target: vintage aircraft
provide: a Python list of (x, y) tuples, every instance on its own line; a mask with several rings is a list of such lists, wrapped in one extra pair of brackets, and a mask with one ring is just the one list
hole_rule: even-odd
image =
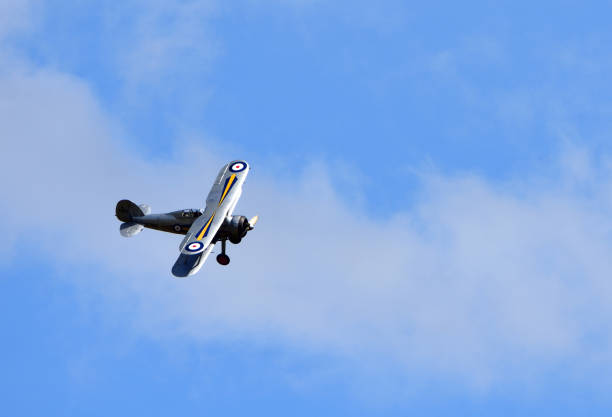
[(250, 169), (249, 165), (244, 161), (238, 160), (226, 164), (220, 171), (208, 195), (205, 209), (190, 209), (161, 214), (150, 214), (151, 210), (147, 205), (137, 205), (128, 200), (122, 200), (117, 203), (116, 210), (116, 217), (123, 222), (120, 226), (120, 232), (122, 236), (129, 237), (137, 235), (144, 227), (167, 232), (186, 235), (179, 247), (180, 254), (172, 269), (172, 274), (177, 277), (186, 277), (197, 273), (211, 252), (216, 242), (221, 242), (221, 252), (216, 258), (218, 263), (222, 265), (229, 265), (230, 259), (226, 252), (226, 240), (236, 245), (255, 225), (259, 216), (255, 216), (249, 220), (245, 217), (233, 215), (234, 209), (242, 193), (242, 186)]

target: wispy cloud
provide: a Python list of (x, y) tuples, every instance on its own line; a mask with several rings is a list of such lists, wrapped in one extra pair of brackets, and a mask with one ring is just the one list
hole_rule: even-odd
[[(525, 172), (506, 182), (493, 182), (481, 176), (421, 173), (421, 192), (410, 207), (380, 219), (342, 199), (331, 184), (338, 167), (314, 162), (310, 167), (272, 169), (261, 160), (248, 180), (238, 213), (261, 215), (261, 222), (240, 246), (230, 248), (232, 266), (225, 269), (210, 261), (196, 278), (178, 281), (169, 274), (181, 238), (148, 231), (131, 240), (120, 238), (113, 204), (122, 197), (153, 205), (153, 210), (164, 211), (201, 205), (219, 166), (225, 162), (214, 141), (180, 141), (166, 160), (149, 161), (134, 147), (116, 119), (104, 111), (86, 81), (65, 73), (8, 61), (0, 77), (0, 136), (4, 138), (0, 163), (2, 250), (4, 262), (23, 262), (24, 257), (48, 255), (70, 283), (107, 301), (109, 312), (130, 310), (129, 323), (151, 338), (181, 338), (197, 342), (241, 338), (260, 343), (278, 344), (310, 352), (332, 352), (364, 366), (391, 366), (405, 373), (456, 375), (464, 381), (488, 384), (497, 380), (537, 377), (545, 370), (573, 363), (571, 367), (610, 369), (612, 241), (612, 177), (608, 160), (568, 141), (554, 166), (539, 172)], [(171, 10), (160, 3), (143, 5), (143, 14), (132, 27), (123, 29), (129, 40), (116, 56), (129, 79), (160, 78), (170, 64), (193, 48), (208, 57), (207, 46), (195, 45), (202, 33), (201, 18), (211, 12), (207, 3), (189, 2)], [(122, 28), (110, 12), (109, 27)], [(22, 17), (21, 6), (11, 10)], [(510, 102), (510, 110), (522, 107)]]
[[(168, 275), (180, 238), (148, 231), (131, 240), (120, 238), (112, 210), (117, 199), (128, 197), (162, 211), (201, 205), (216, 170), (225, 161), (200, 145), (178, 146), (169, 161), (147, 161), (123, 142), (121, 127), (100, 108), (85, 82), (57, 72), (34, 71), (0, 78), (0, 132), (6, 140), (1, 167), (3, 233), (20, 237), (18, 241), (56, 259), (59, 265), (81, 271), (84, 265), (95, 265), (105, 276), (65, 273), (74, 284), (108, 297), (110, 305), (134, 308), (133, 323), (152, 337), (181, 336), (197, 341), (230, 338), (245, 338), (297, 347), (310, 351), (334, 352), (350, 359), (376, 358), (379, 362), (430, 373), (457, 374), (471, 382), (523, 377), (521, 369), (544, 369), (572, 359), (577, 367), (589, 365), (589, 357), (605, 358), (603, 366), (610, 367), (611, 271), (610, 173), (604, 162), (584, 157), (588, 150), (569, 150), (552, 175), (524, 174), (511, 183), (492, 183), (478, 176), (422, 175), (422, 194), (412, 207), (379, 219), (344, 202), (331, 185), (335, 167), (316, 165), (290, 181), (258, 164), (247, 184), (238, 211), (247, 215), (260, 214), (262, 221), (240, 246), (229, 248), (234, 262), (225, 270), (211, 261), (197, 277), (179, 282)], [(595, 336), (601, 343), (588, 343)]]
[[(179, 3), (159, 1), (149, 2), (136, 2), (116, 4), (106, 9), (108, 33), (118, 34), (116, 46), (118, 50), (116, 55), (119, 71), (132, 83), (159, 81), (160, 77), (164, 78), (169, 73), (175, 74), (180, 70), (191, 69), (195, 71), (206, 71), (208, 65), (217, 53), (213, 35), (208, 30), (209, 20), (217, 8), (217, 2), (210, 0), (194, 0)], [(125, 22), (126, 15), (136, 18)], [(138, 11), (130, 14), (125, 9)]]
[(2, 41), (4, 37), (17, 31), (24, 30), (30, 26), (32, 16), (31, 1), (27, 0), (4, 0), (0, 5), (0, 41)]

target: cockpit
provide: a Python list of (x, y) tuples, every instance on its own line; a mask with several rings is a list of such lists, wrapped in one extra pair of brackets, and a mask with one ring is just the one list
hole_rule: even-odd
[(197, 209), (186, 209), (181, 212), (181, 217), (184, 218), (196, 218), (202, 215), (202, 211)]

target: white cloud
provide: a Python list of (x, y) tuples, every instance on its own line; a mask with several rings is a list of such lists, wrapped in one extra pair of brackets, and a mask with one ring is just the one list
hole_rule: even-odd
[[(135, 1), (112, 6), (106, 10), (109, 34), (113, 33), (121, 35), (116, 39), (118, 65), (120, 71), (129, 82), (133, 83), (157, 81), (170, 73), (179, 73), (188, 69), (196, 72), (205, 71), (218, 50), (212, 34), (208, 33), (209, 20), (217, 8), (217, 2), (206, 0), (192, 0), (183, 2), (147, 1)], [(126, 22), (127, 15), (133, 18)]]
[[(133, 239), (120, 238), (113, 204), (122, 197), (151, 204), (156, 212), (200, 205), (223, 159), (198, 139), (179, 145), (166, 161), (146, 161), (112, 117), (104, 112), (86, 82), (64, 73), (31, 69), (25, 64), (5, 61), (0, 78), (0, 133), (4, 147), (0, 160), (2, 251), (4, 262), (24, 258), (15, 252), (17, 241), (55, 259), (65, 278), (88, 294), (100, 294), (108, 302), (109, 312), (130, 310), (133, 315), (121, 318), (151, 338), (183, 337), (195, 341), (242, 338), (254, 341), (340, 355), (364, 367), (393, 366), (404, 371), (458, 376), (469, 382), (523, 377), (525, 368), (535, 373), (568, 361), (587, 368), (592, 357), (605, 369), (610, 369), (611, 263), (612, 238), (610, 221), (612, 180), (608, 166), (580, 147), (567, 147), (556, 169), (542, 175), (526, 173), (512, 183), (494, 183), (470, 175), (451, 177), (430, 173), (422, 174), (422, 193), (413, 206), (380, 218), (343, 200), (331, 185), (332, 167), (315, 163), (301, 174), (287, 173), (258, 164), (248, 181), (237, 212), (262, 215), (260, 223), (239, 247), (231, 247), (232, 265), (224, 269), (211, 260), (194, 279), (176, 280), (169, 275), (180, 237), (148, 231)], [(169, 61), (191, 48), (200, 35), (200, 17), (209, 13), (205, 3), (189, 2), (169, 13), (161, 3), (154, 3), (133, 28), (134, 38), (124, 51), (134, 51), (130, 78), (163, 73)]]
[[(100, 75), (104, 70), (107, 78), (114, 84), (135, 95), (151, 94), (151, 85), (157, 86), (156, 91), (171, 91), (177, 87), (178, 81), (202, 76), (208, 73), (211, 63), (219, 52), (219, 45), (210, 29), (212, 19), (216, 16), (219, 2), (212, 0), (189, 0), (176, 2), (132, 0), (120, 2), (111, 1), (77, 4), (62, 2), (53, 3), (9, 0), (0, 4), (0, 40), (5, 48), (11, 46), (47, 65), (65, 71)], [(11, 42), (17, 34), (21, 36), (20, 43)]]
[(27, 0), (3, 0), (0, 4), (0, 41), (6, 36), (27, 28), (31, 22), (31, 1)]
[[(572, 358), (578, 366), (588, 366), (589, 357), (601, 357), (610, 368), (611, 273), (610, 172), (584, 156), (570, 154), (561, 159), (572, 163), (549, 178), (526, 174), (513, 183), (491, 183), (479, 177), (423, 174), (421, 196), (406, 211), (381, 217), (356, 209), (341, 199), (330, 184), (333, 168), (316, 164), (302, 174), (284, 177), (258, 164), (248, 181), (237, 212), (249, 215), (259, 213), (262, 221), (240, 246), (230, 248), (233, 264), (225, 269), (210, 261), (194, 279), (174, 280), (169, 273), (181, 238), (147, 230), (134, 239), (120, 238), (113, 204), (123, 197), (150, 204), (156, 212), (202, 204), (210, 182), (223, 160), (196, 141), (180, 147), (165, 161), (146, 161), (126, 143), (122, 129), (100, 107), (84, 81), (56, 72), (34, 71), (4, 74), (0, 80), (0, 136), (5, 137), (0, 169), (3, 197), (1, 201), (3, 236), (11, 235), (55, 258), (69, 280), (89, 293), (103, 294), (112, 308), (134, 310), (130, 322), (152, 338), (183, 337), (197, 341), (239, 338), (298, 347), (307, 351), (333, 353), (352, 359), (435, 374), (456, 374), (469, 382), (521, 377), (521, 369), (541, 370)], [(604, 342), (591, 345), (590, 336)], [(596, 169), (598, 175), (581, 175)]]

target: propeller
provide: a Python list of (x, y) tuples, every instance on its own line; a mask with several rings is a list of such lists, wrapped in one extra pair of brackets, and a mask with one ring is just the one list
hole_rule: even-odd
[(258, 219), (258, 215), (256, 215), (249, 220), (248, 219), (249, 229), (247, 230), (253, 230), (256, 223), (257, 223)]

